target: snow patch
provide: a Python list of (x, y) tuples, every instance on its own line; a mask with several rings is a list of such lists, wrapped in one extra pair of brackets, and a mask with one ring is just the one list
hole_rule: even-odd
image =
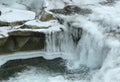
[(23, 21), (31, 20), (35, 18), (35, 13), (30, 11), (20, 10), (15, 9), (3, 8), (5, 9), (0, 9), (2, 11), (2, 15), (0, 17), (0, 21), (6, 22), (10, 22)]
[(0, 38), (8, 37), (9, 36), (8, 33), (10, 31), (11, 27), (0, 27)]

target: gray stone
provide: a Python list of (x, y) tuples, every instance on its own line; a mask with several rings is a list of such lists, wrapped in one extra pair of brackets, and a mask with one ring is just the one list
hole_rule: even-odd
[(55, 20), (56, 19), (52, 14), (45, 12), (44, 12), (41, 17), (40, 20), (40, 21), (44, 21)]

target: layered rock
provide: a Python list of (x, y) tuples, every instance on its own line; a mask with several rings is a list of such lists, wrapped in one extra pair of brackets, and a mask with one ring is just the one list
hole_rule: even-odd
[(40, 68), (47, 70), (49, 70), (51, 72), (60, 73), (64, 73), (66, 68), (63, 63), (63, 59), (59, 58), (54, 59), (50, 60), (48, 60), (42, 57), (36, 57), (38, 58), (23, 59), (21, 59), (11, 60), (7, 62), (3, 65), (0, 67), (0, 80), (4, 80), (9, 79), (9, 78), (14, 76), (16, 74), (26, 69), (29, 69), (29, 67), (33, 67), (33, 66), (38, 68), (39, 70), (39, 68), (42, 69)]
[[(53, 14), (50, 12), (44, 11), (46, 12), (42, 13), (41, 18), (38, 20), (34, 20), (35, 18), (35, 14), (33, 12), (21, 10), (8, 9), (7, 11), (3, 11), (2, 9), (2, 12), (6, 12), (0, 16), (0, 53), (4, 53), (25, 50), (40, 50), (44, 49), (45, 45), (46, 45), (45, 41), (46, 35), (50, 33), (57, 34), (61, 33), (67, 29), (64, 24), (59, 22), (61, 21), (56, 17), (56, 11), (55, 14)], [(82, 9), (74, 5), (71, 5), (69, 6), (64, 7), (63, 12), (62, 12), (58, 10), (60, 12), (64, 14), (65, 15), (69, 15), (73, 13), (77, 13)], [(76, 43), (76, 45), (80, 38), (82, 30), (80, 29), (73, 29), (70, 31), (76, 31), (78, 33), (76, 38), (76, 34), (75, 34), (71, 32), (71, 36), (72, 36), (75, 43)], [(16, 15), (16, 14), (20, 16), (20, 17), (13, 16)], [(49, 10), (53, 12), (55, 11), (51, 10)], [(63, 20), (61, 20), (63, 22), (64, 22), (64, 18)]]

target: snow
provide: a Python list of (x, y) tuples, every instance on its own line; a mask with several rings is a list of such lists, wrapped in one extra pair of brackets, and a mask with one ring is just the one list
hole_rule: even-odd
[(0, 27), (0, 38), (8, 37), (9, 36), (8, 33), (10, 31), (11, 27)]
[(2, 15), (0, 17), (0, 21), (6, 22), (10, 22), (23, 21), (31, 20), (35, 18), (35, 13), (30, 11), (22, 10), (15, 9), (7, 8), (0, 8), (1, 12), (2, 10)]
[(26, 8), (27, 7), (21, 4), (15, 3), (13, 4), (9, 7), (16, 9), (27, 10)]
[(45, 6), (46, 6), (48, 10), (56, 8), (56, 9), (63, 8), (65, 5), (63, 1), (59, 0), (55, 1), (57, 0), (53, 0), (49, 1), (51, 0), (46, 0)]
[(38, 57), (44, 57), (46, 59), (53, 59), (59, 57), (60, 57), (61, 53), (47, 53), (40, 51), (31, 51), (27, 52), (21, 52), (9, 54), (3, 55), (5, 54), (1, 54), (0, 59), (0, 66), (6, 63), (7, 61), (17, 59), (25, 59), (31, 58), (35, 57), (33, 58)]
[(27, 28), (23, 29), (17, 29), (20, 31), (27, 31), (40, 32), (48, 33), (53, 32), (57, 32), (61, 31), (61, 28), (65, 29), (65, 26), (64, 26), (60, 24), (59, 23), (57, 20), (52, 20), (44, 22), (36, 20), (32, 20), (34, 21), (29, 21), (24, 24), (30, 26), (35, 26), (39, 28), (40, 29), (25, 29)]
[[(79, 15), (70, 16), (66, 18), (67, 20), (65, 21), (72, 21), (72, 25), (83, 29), (86, 34), (84, 34), (82, 39), (78, 44), (78, 48), (79, 46), (81, 47), (77, 50), (81, 53), (78, 53), (77, 58), (78, 59), (80, 59), (72, 62), (76, 64), (76, 63), (79, 64), (78, 62), (82, 63), (90, 67), (90, 68), (101, 67), (92, 78), (91, 82), (120, 82), (120, 78), (119, 80), (120, 74), (120, 62), (119, 64), (120, 58), (120, 40), (118, 36), (117, 38), (115, 33), (112, 37), (110, 33), (112, 29), (113, 30), (115, 31), (112, 33), (120, 32), (120, 1), (118, 0), (117, 3), (116, 3), (112, 5), (102, 5), (98, 3), (102, 2), (107, 0), (71, 0), (74, 2), (72, 2), (69, 0), (61, 0), (55, 1), (57, 0), (52, 0), (50, 1), (46, 0), (46, 3), (47, 9), (58, 8), (62, 8), (65, 6), (64, 2), (66, 2), (68, 4), (74, 4), (82, 7), (86, 7), (92, 9), (93, 12), (89, 15), (85, 16)], [(1, 21), (12, 22), (16, 21), (31, 20), (27, 22), (26, 21), (25, 25), (28, 25), (40, 27), (40, 29), (19, 29), (21, 28), (14, 29), (14, 31), (18, 30), (19, 31), (27, 31), (42, 32), (47, 33), (52, 32), (61, 31), (61, 28), (65, 29), (65, 26), (58, 23), (58, 21), (53, 20), (45, 22), (44, 22), (33, 20), (35, 16), (35, 14), (34, 13), (29, 11), (21, 10), (6, 8), (0, 8), (3, 14), (0, 17), (0, 19)], [(5, 56), (0, 56), (0, 65), (4, 64), (6, 61), (14, 59), (22, 59), (34, 57), (38, 57), (40, 53), (29, 53), (25, 55), (17, 53), (17, 56), (16, 53), (11, 55)], [(56, 82), (60, 80), (67, 82), (71, 82), (62, 77), (58, 77), (60, 76), (50, 79), (51, 82)], [(7, 35), (9, 28), (5, 27), (0, 27), (0, 32), (3, 33), (4, 36), (8, 36)], [(73, 54), (73, 58), (74, 57), (77, 55)], [(107, 50), (104, 52), (102, 51)]]
[(34, 21), (29, 21), (25, 23), (25, 25), (32, 26), (36, 26), (40, 28), (44, 28), (42, 27), (47, 28), (49, 27), (57, 21), (53, 20), (44, 22), (37, 20), (32, 20)]
[(93, 10), (93, 13), (89, 16), (89, 20), (93, 21), (97, 23), (100, 23), (98, 24), (106, 29), (103, 31), (107, 31), (114, 30), (118, 31), (120, 30), (116, 28), (119, 27), (120, 23), (120, 9), (119, 11), (120, 5), (119, 7), (120, 3), (120, 2), (117, 2), (117, 4), (115, 4), (112, 6), (106, 6), (108, 5), (105, 6), (101, 5), (97, 6), (93, 6), (89, 7)]

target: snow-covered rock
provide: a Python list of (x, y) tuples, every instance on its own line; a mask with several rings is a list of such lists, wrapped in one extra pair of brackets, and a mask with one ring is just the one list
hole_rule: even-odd
[[(5, 25), (3, 28), (3, 25), (0, 25), (0, 39), (1, 37), (0, 42), (0, 53), (5, 52), (16, 51), (21, 50), (38, 49), (42, 49), (44, 48), (45, 36), (47, 33), (54, 32), (60, 32), (62, 27), (64, 29), (65, 27), (63, 25), (59, 24), (60, 23), (56, 20), (43, 21), (35, 20), (25, 18), (27, 22), (24, 23), (19, 25), (20, 26), (15, 26), (19, 24), (12, 25), (12, 26), (8, 24), (8, 25), (3, 24)], [(13, 19), (10, 18), (10, 20), (7, 20), (8, 17), (9, 19), (9, 16), (4, 17), (6, 20), (3, 20), (3, 15), (2, 14), (1, 21), (2, 19), (6, 24), (6, 22), (10, 22), (11, 25), (12, 23), (17, 21), (20, 18), (16, 19), (11, 20)], [(23, 22), (24, 22), (24, 19), (23, 21), (21, 17), (20, 21)], [(39, 41), (41, 44), (38, 45)]]
[(32, 20), (34, 21), (29, 21), (27, 22), (22, 26), (19, 28), (26, 29), (47, 29), (51, 27), (52, 22), (55, 22), (53, 21), (48, 21), (44, 22), (37, 20)]
[(30, 11), (22, 10), (7, 8), (1, 7), (3, 8), (0, 8), (0, 10), (2, 13), (0, 17), (0, 26), (14, 26), (23, 24), (25, 21), (32, 20), (35, 18), (35, 13)]

